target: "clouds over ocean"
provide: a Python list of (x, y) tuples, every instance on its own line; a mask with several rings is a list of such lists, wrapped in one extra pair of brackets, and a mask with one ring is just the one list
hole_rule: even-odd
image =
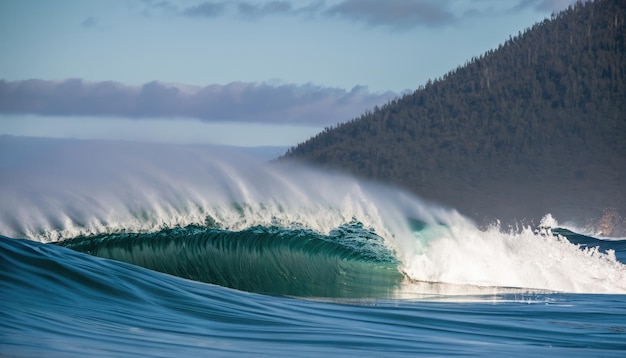
[[(528, 7), (540, 11), (555, 11), (565, 8), (579, 0), (523, 0), (504, 2), (489, 0), (478, 0), (470, 2), (462, 0), (353, 0), (327, 1), (317, 0), (306, 2), (296, 2), (275, 0), (271, 1), (214, 1), (208, 0), (182, 6), (173, 1), (147, 1), (146, 13), (154, 11), (165, 11), (188, 17), (211, 19), (223, 16), (232, 16), (247, 20), (255, 20), (269, 16), (301, 16), (309, 18), (321, 18), (345, 20), (373, 27), (385, 27), (396, 30), (410, 29), (416, 27), (439, 27), (456, 24), (468, 17), (485, 16), (496, 16), (505, 12), (518, 11)], [(460, 12), (451, 9), (466, 8)], [(455, 6), (460, 3), (464, 6)]]
[(79, 79), (69, 79), (60, 81), (35, 80), (13, 81), (0, 81), (0, 114), (31, 114), (47, 116), (83, 116), (129, 118), (193, 118), (208, 122), (239, 122), (326, 126), (349, 120), (376, 106), (388, 102), (399, 95), (393, 92), (372, 93), (364, 86), (356, 86), (350, 90), (307, 84), (302, 85), (261, 83), (235, 82), (224, 85), (210, 85), (202, 87), (168, 84), (155, 81), (139, 86), (131, 86), (112, 81), (90, 82)]

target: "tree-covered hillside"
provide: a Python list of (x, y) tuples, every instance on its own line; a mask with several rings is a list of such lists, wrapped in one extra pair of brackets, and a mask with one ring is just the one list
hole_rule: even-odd
[(506, 221), (512, 218), (534, 220), (549, 212), (563, 219), (589, 219), (601, 216), (606, 207), (626, 213), (626, 70), (625, 42), (626, 0), (597, 0), (593, 2), (582, 2), (535, 25), (481, 56), (404, 96), (348, 122), (326, 129), (314, 137), (290, 149), (283, 157), (301, 160), (330, 168), (339, 168), (360, 176), (403, 186), (422, 197), (454, 207), (480, 221), (498, 218)]

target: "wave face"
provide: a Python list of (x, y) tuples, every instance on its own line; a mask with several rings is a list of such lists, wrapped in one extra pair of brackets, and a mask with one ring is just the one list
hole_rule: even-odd
[(323, 235), (307, 229), (296, 229), (288, 230), (276, 227), (255, 226), (238, 232), (198, 226), (162, 230), (155, 233), (99, 235), (72, 239), (58, 243), (68, 248), (101, 257), (123, 261), (158, 271), (189, 279), (247, 291), (269, 294), (308, 297), (387, 297), (400, 283), (402, 276), (397, 269), (398, 262), (380, 237), (363, 229), (361, 224), (353, 223), (331, 231), (329, 235)]
[(577, 243), (563, 235), (540, 235), (527, 228), (508, 232), (496, 226), (482, 229), (456, 212), (423, 201), (400, 190), (291, 164), (260, 164), (234, 153), (201, 147), (139, 144), (119, 142), (32, 140), (3, 137), (0, 141), (3, 156), (0, 161), (0, 234), (43, 242), (52, 242), (96, 255), (132, 263), (187, 278), (250, 291), (283, 295), (341, 297), (413, 297), (424, 290), (438, 295), (485, 293), (485, 289), (497, 288), (503, 290), (513, 288), (581, 293), (626, 293), (626, 270), (619, 241), (604, 244), (603, 248)]

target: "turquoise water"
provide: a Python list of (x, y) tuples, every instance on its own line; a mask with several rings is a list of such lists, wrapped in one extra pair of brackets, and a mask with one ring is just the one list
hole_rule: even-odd
[(124, 143), (21, 140), (4, 138), (0, 145), (13, 151), (0, 159), (0, 268), (0, 356), (81, 356), (415, 356), (623, 356), (626, 352), (626, 239), (601, 237), (575, 224), (560, 224), (548, 215), (543, 221), (553, 226), (549, 231), (535, 232), (532, 227), (509, 230), (496, 226), (480, 228), (451, 209), (442, 208), (398, 190), (297, 166), (261, 165), (197, 147), (141, 145)]
[(399, 262), (384, 244), (383, 239), (363, 229), (358, 222), (335, 229), (328, 235), (322, 235), (311, 230), (256, 226), (238, 232), (194, 225), (186, 227), (163, 230), (155, 233), (135, 234), (103, 234), (90, 237), (82, 237), (60, 242), (59, 245), (97, 256), (123, 261), (161, 272), (197, 281), (215, 284), (240, 290), (282, 296), (356, 298), (386, 297), (399, 286), (403, 276), (398, 270)]

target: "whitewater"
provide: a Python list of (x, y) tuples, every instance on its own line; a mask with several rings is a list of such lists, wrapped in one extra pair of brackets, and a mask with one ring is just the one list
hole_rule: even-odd
[(304, 356), (339, 355), (524, 355), (551, 354), (622, 356), (626, 349), (626, 240), (590, 236), (547, 215), (539, 227), (521, 225), (513, 229), (494, 224), (483, 228), (452, 209), (422, 200), (403, 190), (289, 162), (264, 162), (226, 148), (103, 141), (56, 140), (1, 136), (0, 141), (0, 299), (4, 307), (0, 317), (0, 356), (66, 356), (103, 355), (120, 356), (239, 355), (244, 354)]

